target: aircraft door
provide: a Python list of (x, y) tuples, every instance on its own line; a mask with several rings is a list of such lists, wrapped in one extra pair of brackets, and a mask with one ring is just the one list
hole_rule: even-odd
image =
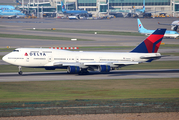
[(49, 53), (47, 59), (48, 57), (48, 62), (52, 62), (53, 60), (53, 58), (52, 53)]
[(52, 60), (52, 56), (50, 56), (52, 55), (48, 56), (48, 62), (51, 62)]
[(25, 52), (24, 57), (25, 55), (25, 61), (28, 62), (29, 62), (29, 54), (28, 53), (30, 52)]
[(26, 57), (26, 62), (29, 62), (29, 57)]
[(79, 57), (76, 57), (76, 61), (78, 64), (79, 60)]

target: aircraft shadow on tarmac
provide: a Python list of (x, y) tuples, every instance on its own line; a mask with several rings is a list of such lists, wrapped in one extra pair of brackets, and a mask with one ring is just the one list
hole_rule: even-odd
[[(179, 69), (167, 69), (163, 70), (161, 69), (159, 70), (128, 70), (116, 71), (112, 71), (108, 73), (93, 72), (89, 72), (88, 74), (83, 75), (73, 74), (69, 74), (65, 72), (60, 72), (62, 71), (58, 72), (38, 72), (34, 73), (33, 71), (33, 73), (29, 72), (24, 72), (22, 76), (49, 76), (60, 75), (58, 76), (63, 75), (68, 75), (83, 76), (99, 75), (103, 75), (104, 73), (104, 75), (117, 76), (135, 75), (138, 74), (153, 73), (175, 73), (179, 72)], [(3, 77), (8, 76), (6, 77), (13, 76), (19, 76), (18, 73), (11, 73), (7, 74), (0, 74), (0, 76), (5, 76)]]

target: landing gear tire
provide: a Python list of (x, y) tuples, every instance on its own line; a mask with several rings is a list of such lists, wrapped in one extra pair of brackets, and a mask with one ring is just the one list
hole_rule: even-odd
[(19, 71), (18, 74), (21, 75), (24, 73), (21, 71)]
[(90, 73), (86, 70), (82, 70), (77, 74), (80, 75), (86, 75)]

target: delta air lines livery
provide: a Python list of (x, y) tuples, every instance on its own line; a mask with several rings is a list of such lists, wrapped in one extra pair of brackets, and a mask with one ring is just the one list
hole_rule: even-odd
[(90, 71), (94, 71), (96, 70), (100, 72), (108, 72), (111, 70), (115, 70), (113, 69), (123, 67), (125, 66), (132, 65), (149, 62), (158, 59), (162, 57), (160, 53), (157, 53), (158, 50), (166, 30), (167, 29), (157, 29), (155, 32), (148, 37), (146, 39), (130, 52), (92, 52), (74, 51), (62, 50), (58, 49), (40, 48), (18, 48), (6, 55), (2, 58), (5, 62), (18, 66), (19, 66), (19, 75), (22, 75), (21, 67), (43, 68), (47, 70), (53, 70), (62, 68), (66, 68), (68, 73), (87, 74), (89, 70)]

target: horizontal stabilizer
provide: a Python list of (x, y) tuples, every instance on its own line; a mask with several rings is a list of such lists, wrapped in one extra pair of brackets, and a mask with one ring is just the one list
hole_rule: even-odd
[(148, 57), (146, 56), (147, 57), (144, 56), (139, 58), (144, 59), (160, 59), (162, 57), (166, 57), (171, 55), (166, 55), (164, 56), (155, 56)]
[(162, 57), (160, 56), (154, 56), (150, 57), (139, 57), (142, 59), (160, 59)]

